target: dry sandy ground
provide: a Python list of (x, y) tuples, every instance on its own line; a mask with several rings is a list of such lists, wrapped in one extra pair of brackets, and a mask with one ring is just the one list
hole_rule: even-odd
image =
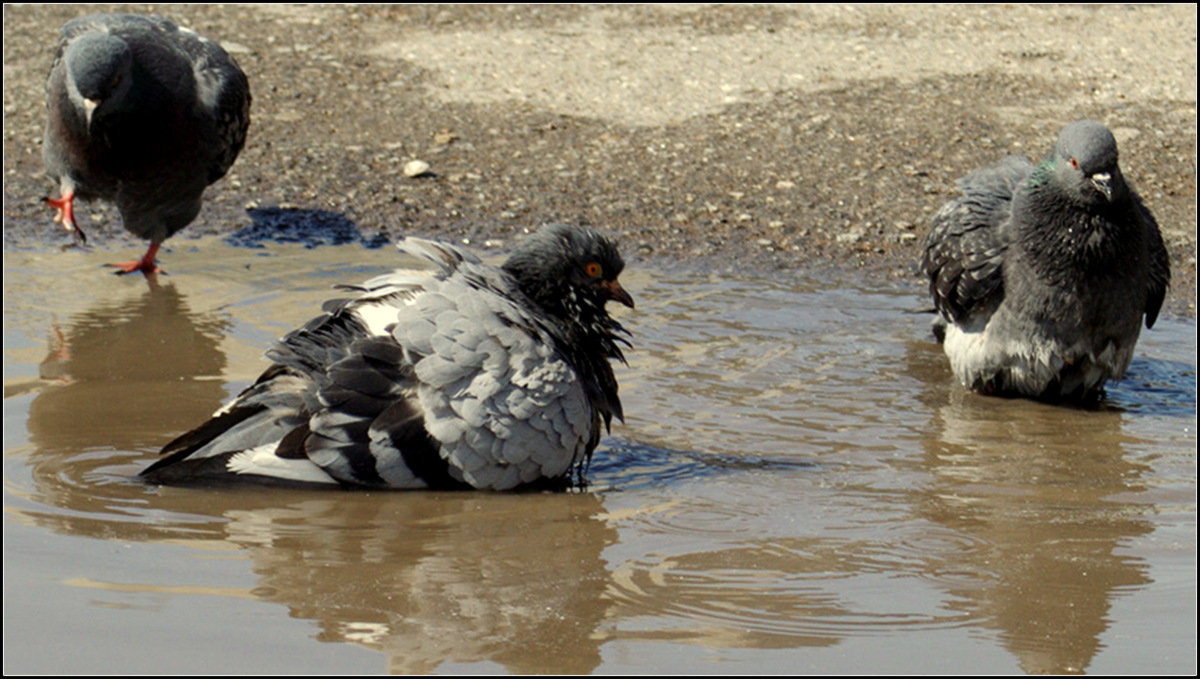
[[(1196, 232), (1196, 6), (929, 6), (675, 5), (644, 6), (506, 5), (310, 6), (4, 6), (4, 221), (6, 249), (69, 243), (35, 199), (50, 191), (40, 161), (44, 87), (57, 29), (69, 17), (98, 10), (159, 11), (225, 44), (251, 78), (254, 99), (249, 143), (229, 175), (208, 191), (205, 210), (185, 234), (223, 233), (247, 225), (249, 207), (279, 206), (344, 214), (367, 233), (431, 235), (497, 247), (529, 227), (553, 220), (596, 225), (618, 233), (629, 258), (654, 267), (680, 262), (719, 270), (857, 268), (883, 285), (923, 287), (913, 270), (929, 215), (952, 194), (956, 177), (1010, 152), (1041, 158), (1064, 123), (1088, 116), (1108, 123), (1119, 138), (1123, 168), (1159, 218), (1173, 261), (1169, 313), (1194, 316)], [(95, 242), (125, 238), (114, 210), (94, 205), (83, 213)], [(413, 158), (430, 163), (432, 175), (410, 179), (401, 170)]]

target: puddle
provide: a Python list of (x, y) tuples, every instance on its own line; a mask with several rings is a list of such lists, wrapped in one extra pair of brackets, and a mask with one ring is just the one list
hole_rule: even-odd
[(974, 396), (956, 387), (913, 297), (846, 280), (809, 280), (795, 271), (729, 278), (651, 268), (634, 260), (622, 279), (639, 306), (615, 311), (634, 334), (628, 365), (616, 368), (627, 417), (596, 450), (585, 490), (568, 494), (404, 493), (150, 488), (133, 478), (168, 440), (199, 422), (266, 368), (263, 351), (273, 339), (315, 314), (335, 283), (356, 282), (401, 263), (393, 249), (266, 243), (255, 249), (231, 247), (219, 239), (171, 241), (157, 288), (101, 269), (120, 255), (86, 251), (4, 253), (5, 671), (12, 672), (398, 673), (755, 673), (1030, 672), (1195, 672), (1195, 322), (1165, 319), (1144, 335), (1127, 379), (1110, 387), (1106, 407), (1091, 412)]

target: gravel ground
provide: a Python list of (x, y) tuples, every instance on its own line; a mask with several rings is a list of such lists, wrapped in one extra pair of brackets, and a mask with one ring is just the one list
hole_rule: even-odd
[[(1194, 6), (926, 6), (676, 5), (643, 6), (560, 5), (130, 6), (4, 5), (4, 247), (44, 247), (71, 242), (36, 200), (51, 190), (40, 161), (45, 82), (59, 26), (73, 16), (96, 11), (159, 11), (225, 44), (250, 77), (254, 99), (248, 144), (228, 176), (208, 190), (200, 218), (175, 238), (232, 231), (249, 223), (247, 208), (280, 207), (341, 213), (368, 234), (437, 236), (491, 248), (546, 220), (592, 224), (618, 233), (629, 260), (730, 270), (859, 269), (881, 285), (923, 288), (913, 269), (930, 214), (954, 192), (954, 179), (1009, 152), (1040, 159), (1064, 123), (1087, 117), (1105, 121), (1119, 138), (1123, 168), (1156, 214), (1171, 254), (1173, 279), (1166, 312), (1195, 317), (1197, 16)], [(113, 209), (92, 204), (80, 220), (95, 243), (127, 238)], [(412, 159), (429, 163), (429, 174), (409, 178), (402, 170)]]

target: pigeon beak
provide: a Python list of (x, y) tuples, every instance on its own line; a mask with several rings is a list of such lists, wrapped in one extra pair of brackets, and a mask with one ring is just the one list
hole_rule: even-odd
[(86, 127), (90, 130), (92, 119), (94, 112), (101, 102), (100, 100), (88, 99), (84, 99), (83, 105), (85, 116)]
[(601, 282), (600, 286), (604, 291), (607, 299), (619, 302), (627, 307), (631, 308), (635, 307), (633, 299), (629, 294), (619, 283), (616, 279)]
[(1112, 175), (1107, 172), (1093, 174), (1090, 179), (1094, 187), (1105, 196), (1106, 200), (1112, 201)]

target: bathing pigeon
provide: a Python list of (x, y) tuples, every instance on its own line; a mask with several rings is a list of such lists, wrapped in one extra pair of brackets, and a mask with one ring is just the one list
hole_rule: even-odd
[(401, 240), (398, 248), (433, 265), (432, 271), (398, 270), (349, 287), (356, 296), (326, 302), (325, 313), (282, 338), (268, 354), (275, 363), (210, 420), (165, 446), (161, 458), (140, 474), (154, 483), (221, 483), (235, 481), (380, 489), (566, 487), (585, 468), (605, 426), (623, 416), (610, 359), (622, 360), (627, 331), (606, 312), (606, 301), (616, 301), (633, 308), (633, 300), (617, 281), (624, 264), (612, 240), (590, 228), (551, 225), (527, 238), (500, 267), (489, 265), (455, 246), (414, 238)]
[(243, 146), (249, 122), (250, 93), (247, 78), (236, 63), (217, 43), (155, 15), (101, 14), (73, 19), (64, 25), (47, 84), (47, 119), (42, 157), (48, 174), (59, 183), (60, 197), (45, 200), (58, 211), (56, 219), (82, 241), (87, 239), (74, 220), (74, 199), (100, 199), (115, 203), (129, 232), (151, 241), (147, 253), (138, 261), (116, 264), (120, 273), (157, 271), (155, 256), (162, 242), (196, 218), (205, 188), (225, 175)]
[(1122, 377), (1129, 365), (1143, 319), (1147, 328), (1154, 326), (1169, 280), (1169, 259), (1155, 219), (1120, 172), (1116, 140), (1104, 124), (1085, 120), (1065, 126), (1048, 156), (1037, 167), (1014, 155), (959, 180), (962, 195), (944, 205), (933, 217), (920, 266), (929, 279), (932, 298), (940, 317), (935, 328), (956, 377), (967, 387), (984, 394), (1028, 397), (1048, 401), (1092, 402), (1102, 397), (1105, 381)]

